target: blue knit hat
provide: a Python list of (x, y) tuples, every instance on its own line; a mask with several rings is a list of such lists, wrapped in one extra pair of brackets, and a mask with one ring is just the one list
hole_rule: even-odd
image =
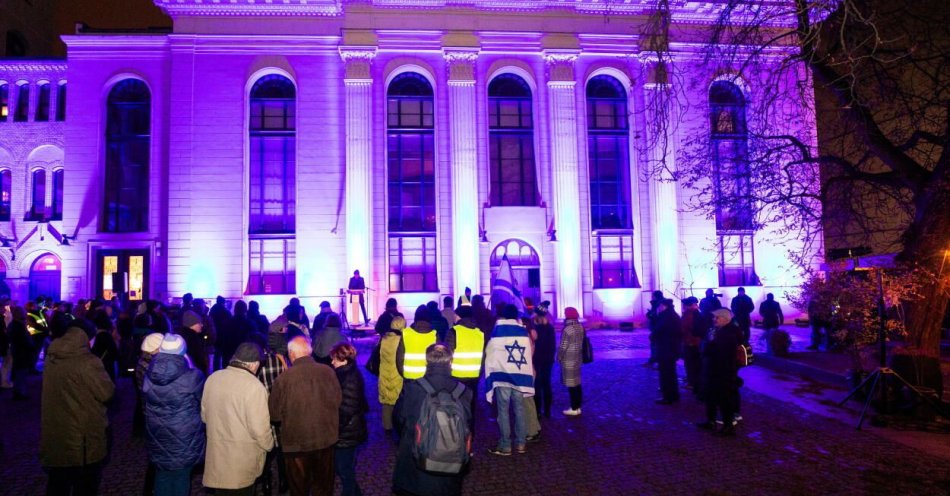
[(168, 333), (162, 341), (159, 353), (178, 355), (185, 355), (187, 348), (186, 343), (182, 337), (176, 334)]

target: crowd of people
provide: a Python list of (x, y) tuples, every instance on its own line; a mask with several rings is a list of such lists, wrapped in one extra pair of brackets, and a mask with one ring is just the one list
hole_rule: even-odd
[[(22, 307), (5, 304), (1, 338), (4, 387), (13, 386), (15, 400), (30, 396), (26, 379), (42, 363), (41, 461), (49, 474), (48, 494), (96, 494), (108, 451), (108, 410), (118, 376), (131, 376), (135, 385), (134, 431), (145, 437), (149, 461), (143, 494), (189, 495), (195, 468), (201, 466), (202, 484), (220, 494), (252, 495), (257, 488), (296, 495), (331, 495), (338, 476), (345, 496), (362, 494), (356, 476), (358, 447), (368, 439), (368, 400), (356, 350), (341, 331), (341, 319), (325, 301), (312, 321), (298, 299), (292, 298), (279, 316), (270, 321), (255, 302), (217, 300), (211, 305), (186, 293), (178, 306), (167, 307), (156, 300), (125, 308), (118, 299), (55, 303), (41, 298)], [(581, 368), (585, 362), (586, 334), (577, 309), (566, 308), (559, 342), (547, 302), (522, 308), (497, 303), (490, 311), (481, 295), (466, 294), (416, 307), (411, 325), (391, 298), (374, 326), (379, 338), (364, 367), (377, 377), (382, 428), (398, 445), (392, 488), (397, 495), (459, 495), (475, 429), (476, 402), (480, 392), (497, 410), (499, 437), (489, 453), (498, 457), (521, 453), (541, 437), (542, 420), (552, 416), (552, 369), (556, 362), (570, 401), (562, 415), (576, 417), (582, 414)], [(667, 406), (679, 402), (681, 387), (691, 390), (706, 406), (706, 417), (698, 427), (734, 436), (740, 408), (737, 347), (748, 344), (753, 304), (742, 288), (728, 311), (710, 289), (704, 299), (683, 298), (681, 315), (661, 292), (654, 292), (649, 313), (651, 363), (658, 367), (660, 397), (656, 402)], [(428, 429), (453, 429), (447, 437), (462, 439), (463, 447), (430, 447), (420, 440)], [(759, 309), (767, 327), (776, 328), (782, 323), (781, 309), (770, 295)], [(677, 361), (683, 358), (686, 374), (683, 385), (677, 380)], [(430, 416), (430, 403), (447, 410)], [(452, 422), (427, 424), (447, 416)]]
[[(49, 475), (48, 494), (97, 494), (109, 448), (109, 413), (120, 377), (129, 377), (135, 385), (134, 433), (144, 436), (149, 463), (142, 493), (158, 495), (190, 495), (193, 471), (200, 466), (202, 484), (220, 494), (251, 495), (258, 489), (296, 495), (331, 495), (338, 476), (345, 496), (362, 494), (356, 479), (357, 448), (368, 439), (367, 413), (369, 409), (363, 376), (357, 365), (357, 351), (341, 331), (341, 319), (324, 301), (312, 321), (298, 299), (293, 297), (277, 318), (269, 320), (254, 301), (229, 303), (221, 296), (211, 305), (186, 293), (178, 305), (167, 306), (155, 300), (124, 307), (118, 299), (58, 302), (40, 298), (21, 307), (0, 301), (6, 316), (0, 329), (4, 387), (13, 387), (16, 401), (31, 397), (27, 378), (42, 368), (41, 409), (41, 463)], [(382, 427), (399, 445), (392, 481), (393, 493), (409, 495), (459, 494), (466, 463), (441, 462), (443, 471), (421, 468), (417, 435), (428, 398), (445, 392), (460, 403), (454, 414), (460, 422), (466, 462), (471, 446), (480, 380), (484, 378), (483, 396), (498, 409), (500, 437), (490, 453), (501, 456), (526, 452), (527, 443), (541, 439), (541, 419), (551, 417), (553, 364), (558, 361), (571, 399), (566, 415), (581, 414), (580, 372), (583, 331), (577, 310), (568, 307), (560, 345), (546, 303), (525, 309), (499, 304), (489, 311), (482, 296), (466, 291), (455, 303), (451, 297), (417, 307), (410, 325), (391, 298), (375, 324), (379, 339), (365, 367), (378, 376), (378, 399), (382, 407)]]

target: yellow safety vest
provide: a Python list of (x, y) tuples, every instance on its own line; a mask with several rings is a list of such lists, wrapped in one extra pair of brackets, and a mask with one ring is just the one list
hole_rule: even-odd
[(403, 374), (404, 378), (409, 379), (418, 379), (424, 376), (426, 369), (426, 349), (436, 342), (436, 334), (434, 331), (423, 334), (410, 327), (403, 330), (403, 335), (404, 351)]
[(478, 378), (480, 373), (484, 344), (484, 338), (482, 332), (476, 328), (471, 328), (460, 325), (456, 325), (452, 328), (456, 331), (456, 348), (453, 354), (452, 371), (453, 377), (460, 378)]

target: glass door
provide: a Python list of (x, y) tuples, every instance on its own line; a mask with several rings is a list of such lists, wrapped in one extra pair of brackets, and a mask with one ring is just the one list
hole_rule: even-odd
[(97, 281), (98, 285), (97, 292), (103, 299), (108, 300), (117, 295), (122, 299), (135, 302), (142, 301), (147, 298), (148, 279), (149, 275), (148, 264), (148, 250), (100, 250), (97, 255)]

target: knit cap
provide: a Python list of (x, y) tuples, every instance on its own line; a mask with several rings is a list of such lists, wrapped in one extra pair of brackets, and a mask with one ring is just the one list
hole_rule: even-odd
[(182, 326), (186, 328), (191, 328), (193, 325), (203, 323), (201, 317), (195, 312), (190, 310), (185, 312), (182, 316)]
[(157, 353), (161, 347), (164, 337), (162, 333), (155, 332), (147, 335), (143, 342), (141, 346), (141, 351), (146, 353), (153, 354)]
[(165, 335), (160, 348), (159, 353), (162, 353), (176, 355), (184, 355), (187, 349), (186, 344), (183, 338), (176, 334), (169, 333)]

